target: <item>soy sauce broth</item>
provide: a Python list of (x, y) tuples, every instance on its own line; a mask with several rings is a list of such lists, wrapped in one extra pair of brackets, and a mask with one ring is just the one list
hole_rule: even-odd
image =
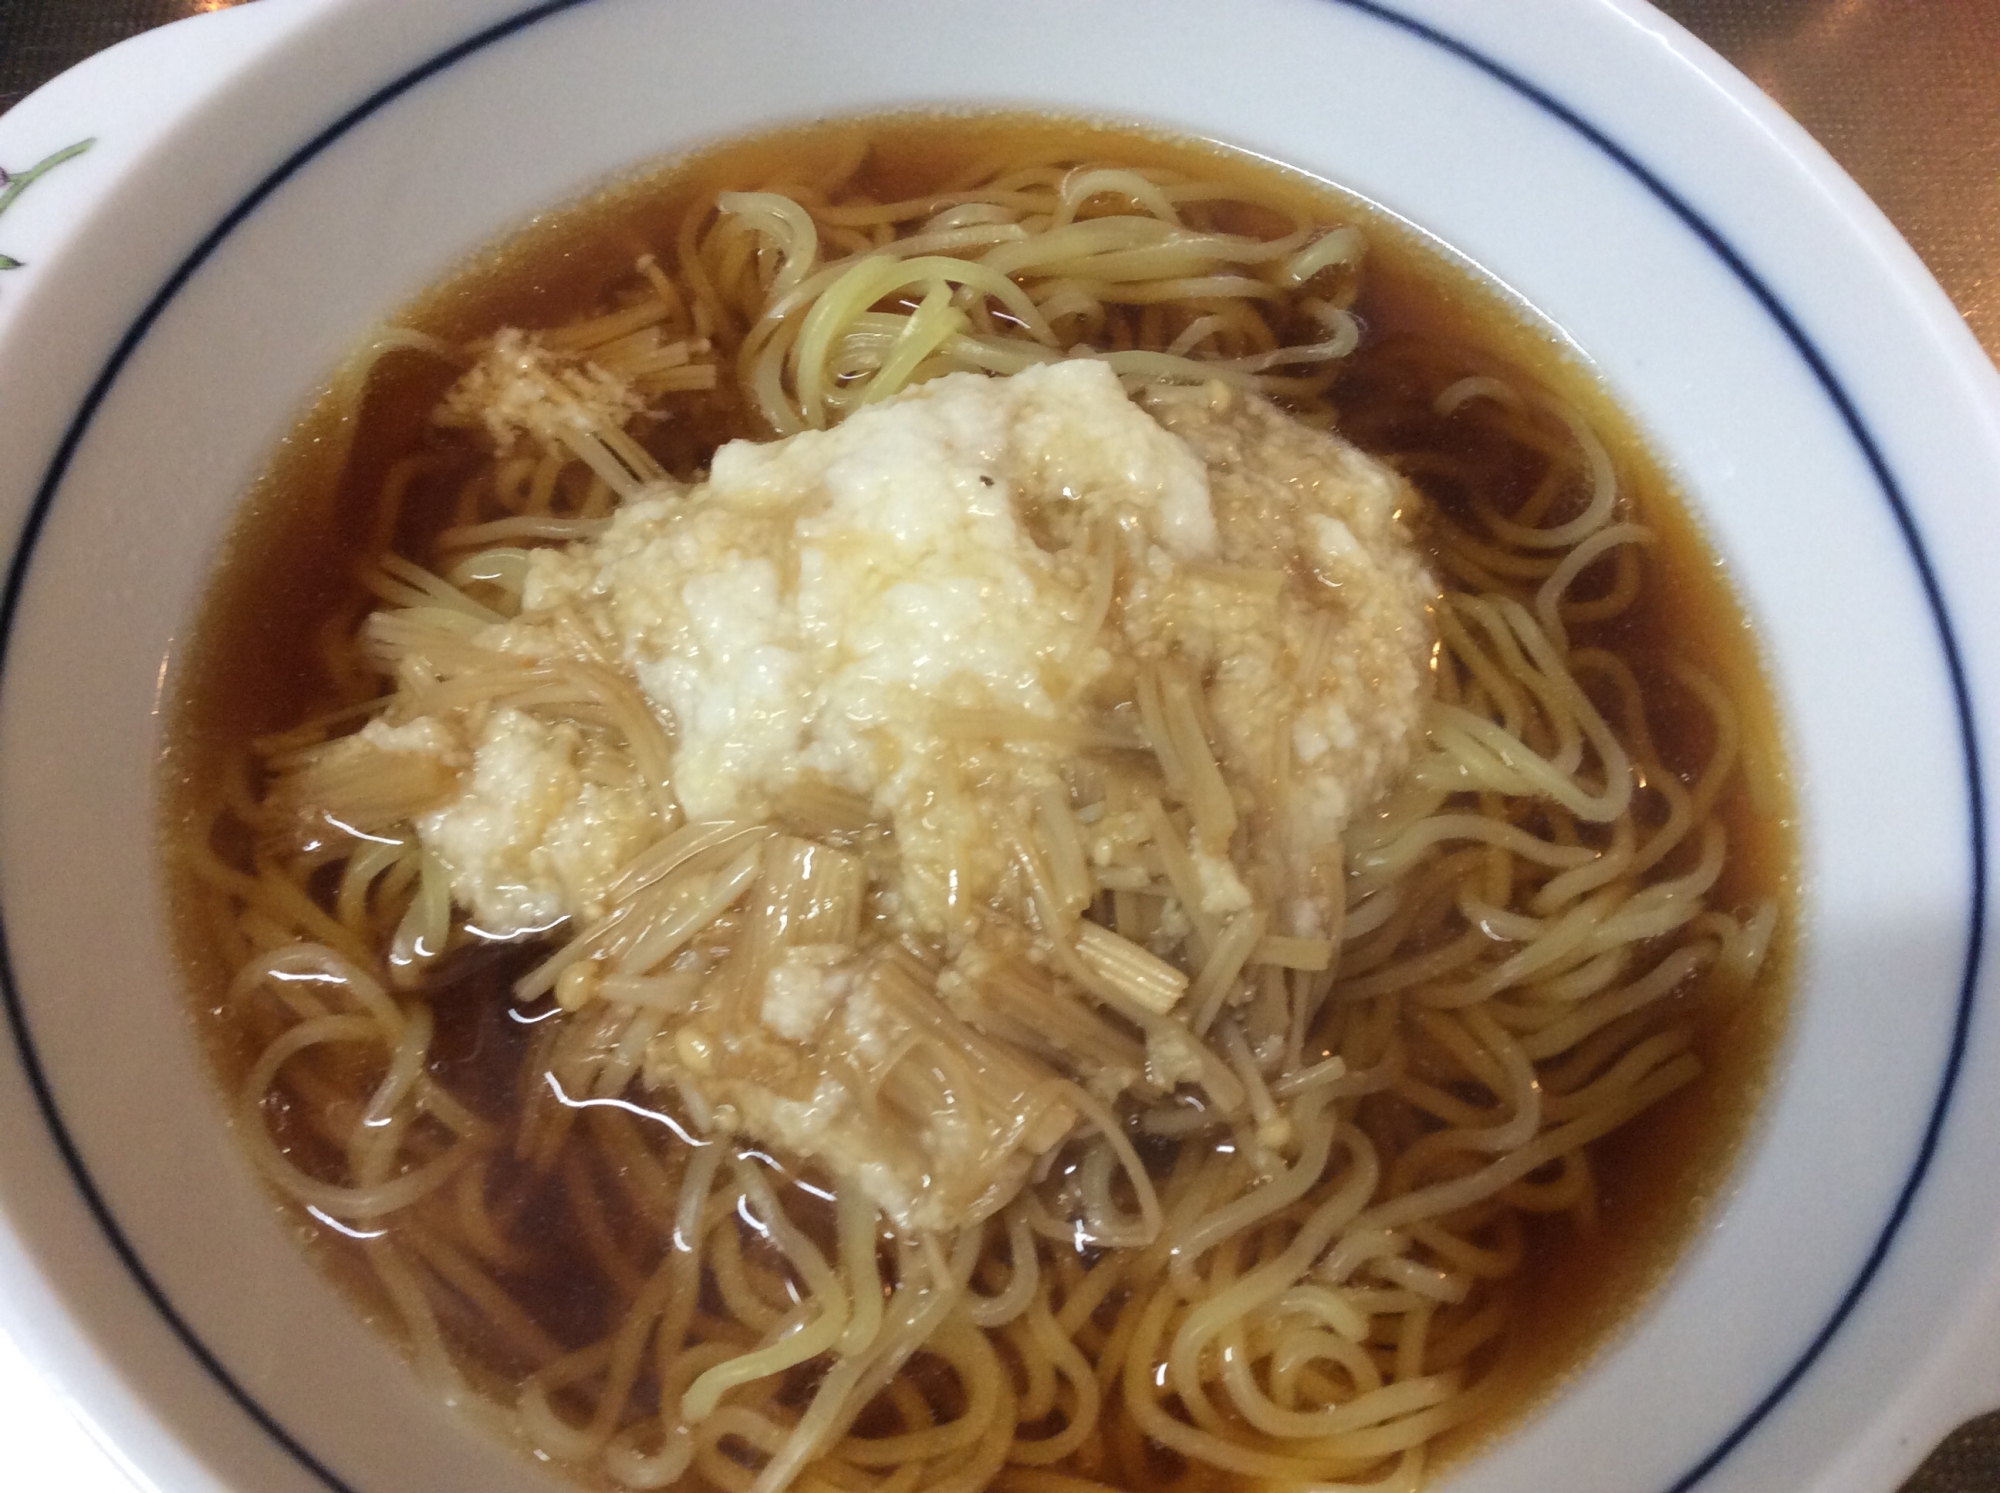
[[(1687, 659), (1722, 684), (1742, 715), (1744, 765), (1719, 807), (1731, 845), (1718, 905), (1778, 899), (1781, 932), (1751, 997), (1704, 1014), (1696, 1039), (1705, 1074), (1592, 1147), (1599, 1189), (1596, 1227), (1583, 1231), (1565, 1216), (1531, 1222), (1514, 1318), (1481, 1418), (1446, 1437), (1443, 1459), (1464, 1454), (1543, 1400), (1638, 1314), (1727, 1188), (1784, 1028), (1797, 865), (1781, 734), (1752, 633), (1700, 525), (1639, 432), (1574, 348), (1531, 310), (1402, 223), (1337, 190), (1211, 146), (1077, 121), (937, 115), (823, 125), (715, 148), (537, 219), (501, 248), (468, 264), (396, 320), (454, 342), (506, 325), (549, 326), (597, 307), (643, 252), (670, 258), (680, 218), (713, 190), (809, 182), (860, 158), (853, 181), (882, 202), (938, 191), (990, 160), (1045, 151), (1251, 179), (1320, 220), (1357, 223), (1370, 245), (1356, 309), (1367, 332), (1333, 389), (1341, 430), (1364, 448), (1404, 466), (1425, 496), (1448, 512), (1464, 495), (1424, 475), (1425, 455), (1468, 461), (1465, 422), (1434, 415), (1430, 401), (1451, 379), (1478, 372), (1547, 391), (1584, 416), (1612, 452), (1629, 513), (1657, 536), (1640, 554), (1640, 599), (1612, 623), (1573, 629), (1576, 641), (1618, 653), (1660, 701), (1686, 698), (1667, 684), (1666, 659)], [(411, 486), (393, 535), (397, 551), (421, 557), (449, 518), (460, 462), (427, 421), (455, 372), (426, 359), (390, 357), (369, 382), (352, 449), (336, 402), (323, 397), (286, 441), (230, 533), (180, 674), (180, 709), (163, 777), (163, 833), (169, 839), (204, 821), (250, 739), (303, 719), (332, 701), (318, 643), (329, 629), (351, 628), (373, 603), (351, 576), (374, 547), (368, 516), (390, 468), (409, 452), (434, 448), (438, 461)], [(431, 1075), (497, 1123), (517, 1101), (516, 1076), (551, 1007), (515, 1008), (507, 987), (535, 951), (516, 949), (465, 959), (433, 1000), (441, 1028)], [(560, 1344), (575, 1347), (605, 1330), (614, 1299), (601, 1272), (562, 1264), (593, 1257), (563, 1192), (580, 1175), (567, 1164), (531, 1195), (524, 1224), (548, 1243), (506, 1280), (524, 1315)], [(202, 902), (182, 878), (175, 910), (190, 990), (224, 1090), (233, 1094), (262, 1041), (231, 1020)], [(691, 478), (723, 439), (766, 436), (725, 380), (714, 395), (686, 396), (644, 440), (670, 471)], [(354, 1241), (293, 1209), (302, 1236), (370, 1315), (387, 1320)], [(1710, 750), (1708, 716), (1691, 705), (1650, 716), (1663, 759), (1691, 773)], [(513, 1356), (504, 1341), (469, 1344), (502, 1387)], [(1589, 598), (1614, 583), (1608, 563), (1585, 573), (1573, 594)], [(273, 1130), (306, 1156), (313, 1140), (278, 1114)], [(641, 1232), (658, 1221), (613, 1213), (614, 1229)], [(1526, 469), (1494, 477), (1500, 491), (1534, 481)], [(491, 1338), (471, 1317), (446, 1329)]]

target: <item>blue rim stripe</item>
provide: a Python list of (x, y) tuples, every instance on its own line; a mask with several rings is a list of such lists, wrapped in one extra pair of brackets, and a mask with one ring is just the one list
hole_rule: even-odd
[[(1963, 1065), (1984, 946), (1987, 864), (1982, 765), (1965, 666), (1940, 586), (1915, 521), (1884, 456), (1827, 361), (1781, 300), (1719, 231), (1658, 175), (1596, 126), (1532, 82), (1464, 42), (1374, 0), (1326, 0), (1384, 22), (1465, 62), (1576, 132), (1641, 184), (1716, 256), (1778, 326), (1832, 403), (1881, 488), (1922, 586), (1948, 671), (1964, 757), (1972, 871), (1966, 954), (1947, 1059), (1915, 1161), (1862, 1267), (1819, 1332), (1763, 1398), (1665, 1493), (1687, 1493), (1740, 1445), (1806, 1375), (1850, 1316), (1883, 1265), (1931, 1167)], [(593, 0), (545, 0), (436, 54), (357, 104), (292, 154), (222, 218), (171, 274), (120, 340), (73, 417), (30, 507), (0, 598), (0, 684), (32, 557), (63, 479), (96, 414), (130, 358), (177, 294), (232, 232), (299, 170), (358, 124), (422, 83), (498, 41)], [(120, 1262), (181, 1343), (246, 1415), (332, 1493), (358, 1493), (272, 1416), (183, 1319), (141, 1260), (97, 1187), (64, 1121), (33, 1043), (0, 919), (0, 992), (20, 1061), (48, 1130), (91, 1213)]]

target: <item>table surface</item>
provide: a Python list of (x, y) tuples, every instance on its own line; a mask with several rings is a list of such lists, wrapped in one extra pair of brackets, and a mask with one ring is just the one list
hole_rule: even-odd
[[(1915, 6), (1908, 0), (1655, 0), (1667, 12), (1729, 59), (1806, 127), (1877, 202), (1935, 274), (1990, 354), (2000, 360), (2000, 6), (1961, 0)], [(65, 1493), (132, 1493), (139, 1484), (94, 1442), (71, 1410), (7, 1339), (0, 1336), (0, 1442), (8, 1467), (0, 1483), (25, 1490), (63, 1489)], [(0, 0), (0, 112), (54, 73), (138, 31), (179, 18), (252, 0)], [(1973, 1420), (1945, 1441), (1905, 1486), (1901, 1493), (1990, 1493), (2000, 1486), (2000, 1412)]]

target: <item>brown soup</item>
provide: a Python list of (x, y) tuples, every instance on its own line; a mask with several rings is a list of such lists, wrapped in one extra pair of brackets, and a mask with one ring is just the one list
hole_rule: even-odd
[[(1443, 249), (1343, 193), (1216, 148), (1065, 120), (932, 117), (844, 123), (718, 147), (538, 221), (407, 310), (397, 323), (457, 345), (507, 326), (542, 329), (633, 301), (641, 254), (674, 278), (684, 220), (708, 212), (716, 190), (837, 182), (840, 201), (894, 203), (991, 177), (1010, 163), (1108, 161), (1243, 185), (1255, 204), (1188, 208), (1211, 231), (1274, 236), (1286, 210), (1314, 223), (1358, 225), (1368, 252), (1350, 290), (1363, 337), (1325, 386), (1292, 401), (1407, 475), (1428, 502), (1415, 527), (1445, 591), (1532, 595), (1550, 556), (1504, 543), (1490, 519), (1532, 506), (1559, 460), (1563, 426), (1484, 399), (1438, 414), (1439, 394), (1483, 375), (1575, 412), (1606, 445), (1620, 485), (1619, 517), (1651, 532), (1584, 567), (1570, 590), (1569, 650), (1612, 658), (1584, 676), (1598, 708), (1620, 720), (1616, 669), (1639, 690), (1657, 767), (1692, 787), (1718, 748), (1716, 717), (1676, 670), (1691, 664), (1733, 705), (1740, 763), (1709, 810), (1729, 849), (1705, 906), (1747, 926), (1756, 907), (1775, 907), (1776, 927), (1749, 989), (1725, 989), (1714, 957), (1654, 1002), (1603, 1027), (1601, 1055), (1556, 1054), (1542, 1071), (1557, 1095), (1602, 1075), (1618, 1054), (1670, 1030), (1701, 1072), (1587, 1147), (1587, 1163), (1550, 1162), (1508, 1189), (1507, 1221), (1466, 1214), (1465, 1240), (1519, 1261), (1505, 1281), (1473, 1288), (1499, 1327), (1425, 1307), (1435, 1352), (1456, 1333), (1472, 1346), (1441, 1370), (1417, 1347), (1414, 1372), (1459, 1375), (1476, 1401), (1426, 1438), (1432, 1460), (1461, 1455), (1558, 1387), (1641, 1308), (1726, 1186), (1784, 1022), (1795, 877), (1790, 786), (1756, 643), (1705, 539), (1637, 430), (1558, 335)], [(430, 417), (460, 368), (426, 356), (381, 359), (352, 420), (329, 393), (288, 438), (230, 535), (177, 681), (175, 742), (164, 776), (169, 850), (198, 842), (227, 871), (250, 877), (262, 863), (251, 811), (267, 782), (252, 743), (352, 703), (354, 690), (327, 666), (379, 598), (354, 577), (383, 546), (427, 564), (489, 456)], [(670, 1182), (685, 1166), (687, 1114), (636, 1081), (616, 1102), (569, 1114), (561, 1136), (492, 1146), (445, 1184), (458, 1200), (358, 1221), (285, 1200), (313, 1251), (421, 1361), (432, 1329), (461, 1375), (506, 1403), (525, 1377), (613, 1335), (673, 1248), (671, 1211), (629, 1179), (652, 1168)], [(436, 1022), (423, 1071), (485, 1127), (507, 1138), (538, 1103), (558, 1029), (577, 1020), (548, 998), (517, 1004), (511, 985), (553, 947), (547, 940), (453, 947), (414, 994)], [(1395, 994), (1343, 1004), (1338, 981), (1308, 1045), (1359, 1060), (1401, 1043), (1397, 1082), (1335, 1102), (1387, 1155), (1443, 1125), (1438, 1107), (1490, 1098), (1421, 1033), (1420, 1007)], [(237, 962), (262, 939), (227, 882), (177, 872), (179, 933), (191, 990), (223, 1083), (231, 1095), (298, 1012), (226, 996)], [(381, 1052), (335, 1047), (285, 1070), (251, 1114), (300, 1173), (337, 1186), (345, 1165), (338, 1136), (383, 1077)], [(666, 471), (693, 479), (722, 440), (770, 435), (730, 377), (732, 328), (709, 328), (723, 371), (716, 388), (672, 396), (639, 438)], [(1049, 1471), (1120, 1486), (1231, 1484), (1120, 1412), (1115, 1374), (1106, 1377), (1102, 1425)], [(973, 1394), (942, 1355), (922, 1350), (851, 1423), (857, 1442), (952, 1424)], [(797, 1273), (765, 1238), (733, 1223), (689, 1310), (727, 1317), (733, 1292), (795, 1289)], [(832, 1238), (823, 1177), (746, 1143), (809, 1235)], [(1163, 346), (1205, 311), (1188, 307), (1114, 309), (1099, 345)], [(1129, 1334), (1133, 1290), (1115, 1285), (1075, 1329), (1092, 1363)], [(573, 1429), (589, 1419), (606, 1372), (601, 1362), (555, 1381), (548, 1398)], [(1094, 1245), (1069, 1256), (1044, 1240), (1042, 1268), (1057, 1306), (1105, 1261)], [(303, 898), (335, 910), (339, 868), (316, 849), (286, 871)], [(765, 1409), (798, 1415), (829, 1370), (820, 1359), (795, 1368)], [(631, 1371), (617, 1425), (645, 1415), (666, 1371), (649, 1359)], [(411, 1170), (452, 1141), (434, 1109), (412, 1120)], [(717, 1452), (747, 1487), (764, 1454), (740, 1436)], [(1187, 1145), (1139, 1139), (1146, 1163), (1164, 1180)], [(1008, 1346), (999, 1355), (1025, 1397), (1045, 1375)], [(1364, 1336), (1360, 1349), (1395, 1378), (1398, 1338)], [(1074, 1404), (1067, 1390), (1022, 1435), (1053, 1434)], [(1574, 843), (1576, 829), (1517, 809), (1515, 823)], [(404, 1228), (395, 1277), (377, 1263), (377, 1239)], [(430, 1304), (427, 1330), (396, 1299), (398, 1281)], [(580, 1481), (617, 1485), (595, 1452), (578, 1460)], [(998, 1243), (979, 1278), (996, 1291), (1008, 1276)], [(1440, 921), (1408, 948), (1439, 947), (1461, 931)], [(1260, 1448), (1271, 1441), (1224, 1413), (1225, 1429)], [(1020, 1487), (1085, 1487), (1011, 1472)], [(1244, 1246), (1244, 1271), (1281, 1240)], [(714, 1482), (697, 1464), (677, 1487)], [(1690, 848), (1658, 873), (1685, 874)], [(384, 485), (401, 488), (385, 520)]]

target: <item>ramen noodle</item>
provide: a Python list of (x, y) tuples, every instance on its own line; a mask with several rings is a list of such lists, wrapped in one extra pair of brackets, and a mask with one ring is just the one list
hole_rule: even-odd
[[(591, 1482), (616, 1487), (872, 1490), (1417, 1483), (1443, 1437), (1499, 1406), (1547, 1237), (1598, 1232), (1606, 1149), (1708, 1086), (1705, 1055), (1773, 980), (1784, 888), (1764, 825), (1782, 808), (1753, 675), (1657, 624), (1671, 517), (1641, 503), (1593, 422), (1531, 372), (1396, 323), (1369, 295), (1379, 243), (1342, 204), (1214, 155), (1087, 129), (965, 122), (845, 128), (715, 153), (620, 201), (560, 306), (521, 295), (499, 315), (420, 313), (373, 338), (326, 397), (314, 467), (273, 481), (293, 562), (323, 577), (287, 641), (215, 620), (188, 670), (187, 796), (173, 851), (188, 873), (190, 940), (226, 970), (217, 1046), (257, 1164), (340, 1248), (338, 1268), (395, 1323), (425, 1380)], [(213, 705), (222, 665), (261, 648), (292, 671), (252, 709)]]

